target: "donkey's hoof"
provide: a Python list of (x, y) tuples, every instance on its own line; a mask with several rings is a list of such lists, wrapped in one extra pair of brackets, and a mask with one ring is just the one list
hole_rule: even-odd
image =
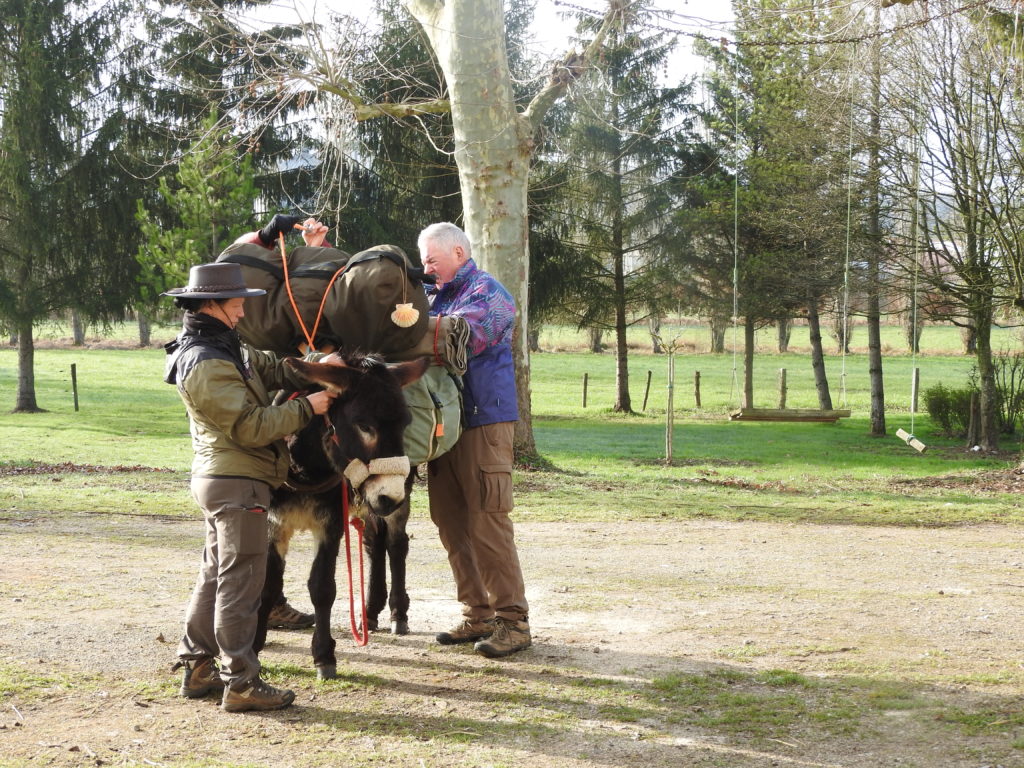
[(391, 623), (391, 633), (394, 635), (405, 635), (409, 634), (409, 626), (407, 620), (393, 620)]
[(336, 665), (317, 666), (317, 678), (322, 681), (336, 679), (337, 677), (337, 672)]

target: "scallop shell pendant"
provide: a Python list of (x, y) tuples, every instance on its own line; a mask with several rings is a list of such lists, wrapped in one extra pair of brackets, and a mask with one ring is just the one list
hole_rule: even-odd
[(410, 327), (416, 323), (419, 317), (419, 311), (413, 307), (412, 303), (399, 303), (391, 314), (392, 321), (398, 326), (404, 328)]

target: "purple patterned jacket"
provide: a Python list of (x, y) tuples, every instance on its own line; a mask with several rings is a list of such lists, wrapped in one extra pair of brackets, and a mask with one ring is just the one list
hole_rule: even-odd
[(468, 368), (464, 376), (463, 402), (467, 428), (494, 423), (518, 420), (518, 411), (515, 378), (511, 344), (514, 327), (515, 305), (511, 295), (493, 276), (477, 267), (473, 259), (469, 259), (458, 271), (452, 281), (438, 289), (426, 284), (431, 315), (453, 315), (465, 318), (470, 328)]

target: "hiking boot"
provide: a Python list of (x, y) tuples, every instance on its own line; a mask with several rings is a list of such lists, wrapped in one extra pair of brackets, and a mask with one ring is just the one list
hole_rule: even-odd
[(489, 658), (504, 657), (527, 648), (532, 644), (529, 623), (524, 620), (518, 621), (497, 617), (493, 634), (488, 639), (479, 641), (474, 645), (474, 650)]
[(258, 677), (242, 688), (236, 691), (227, 686), (223, 692), (222, 709), (227, 712), (262, 711), (281, 709), (290, 705), (294, 700), (295, 696), (294, 691), (274, 688)]
[(450, 645), (468, 643), (490, 637), (495, 630), (495, 619), (486, 619), (478, 621), (472, 621), (465, 618), (461, 623), (449, 631), (439, 633), (434, 637), (438, 643), (444, 645)]
[(267, 627), (273, 629), (295, 630), (312, 627), (315, 623), (315, 615), (303, 613), (294, 608), (286, 601), (273, 607), (268, 617)]
[(184, 667), (184, 674), (180, 692), (183, 697), (194, 699), (202, 698), (213, 692), (219, 693), (226, 687), (219, 674), (219, 669), (215, 661), (211, 656), (199, 659), (187, 660), (181, 660), (172, 667), (172, 671)]

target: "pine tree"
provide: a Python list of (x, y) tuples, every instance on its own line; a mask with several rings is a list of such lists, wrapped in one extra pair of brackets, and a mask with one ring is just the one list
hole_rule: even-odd
[(186, 283), (190, 266), (214, 261), (219, 253), (243, 231), (251, 229), (253, 205), (258, 195), (253, 178), (250, 156), (246, 155), (240, 163), (236, 162), (234, 143), (227, 131), (218, 127), (218, 116), (213, 112), (206, 120), (204, 136), (183, 155), (173, 186), (165, 177), (159, 180), (158, 193), (164, 209), (171, 211), (180, 225), (164, 228), (139, 199), (136, 214), (143, 240), (137, 255), (140, 266), (140, 293), (148, 309), (159, 309), (161, 293), (169, 288)]
[[(610, 32), (604, 54), (571, 102), (572, 116), (564, 149), (570, 161), (574, 238), (587, 255), (590, 269), (578, 276), (574, 299), (581, 308), (578, 324), (613, 329), (616, 341), (616, 411), (632, 412), (629, 390), (626, 333), (628, 326), (658, 304), (663, 283), (659, 266), (666, 260), (673, 238), (671, 230), (672, 178), (677, 160), (675, 130), (688, 90), (684, 87), (661, 87), (657, 81), (674, 42), (663, 33), (650, 31), (649, 6), (643, 2), (630, 5)], [(583, 34), (594, 32), (594, 20), (584, 16), (580, 24)]]
[(118, 193), (116, 179), (103, 173), (112, 166), (112, 153), (118, 139), (104, 77), (119, 40), (119, 25), (128, 15), (125, 2), (94, 3), (83, 0), (0, 0), (0, 73), (0, 253), (0, 323), (19, 337), (19, 372), (15, 411), (38, 411), (34, 382), (34, 325), (58, 310), (85, 306), (94, 317), (123, 306), (124, 262), (110, 247), (119, 245), (124, 226), (123, 198)]

